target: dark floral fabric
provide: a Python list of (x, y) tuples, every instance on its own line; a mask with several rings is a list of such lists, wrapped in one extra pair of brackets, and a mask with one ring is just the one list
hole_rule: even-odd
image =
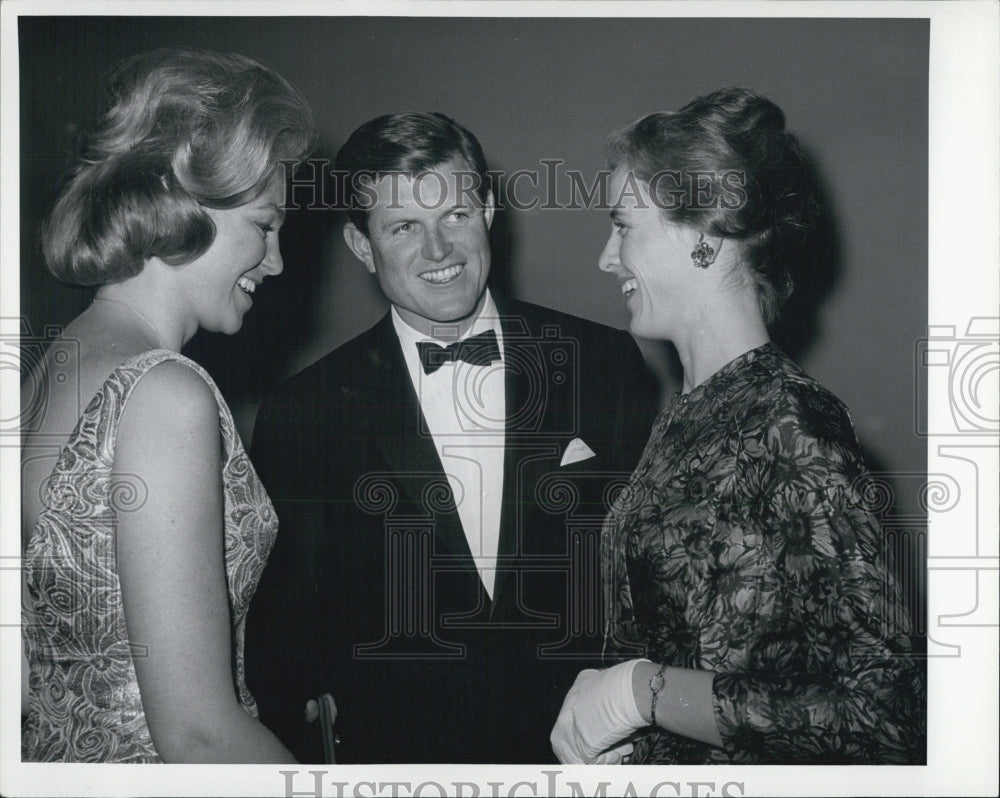
[(912, 643), (908, 616), (885, 562), (880, 522), (865, 502), (867, 475), (847, 408), (769, 343), (736, 359), (662, 413), (628, 487), (619, 496), (605, 524), (602, 542), (610, 642), (621, 656), (647, 656), (656, 663), (714, 671), (714, 710), (724, 749), (653, 729), (636, 743), (632, 763), (916, 763), (924, 760), (925, 671)]

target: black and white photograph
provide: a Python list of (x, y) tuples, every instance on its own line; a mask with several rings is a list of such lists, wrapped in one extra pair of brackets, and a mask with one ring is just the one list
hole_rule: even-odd
[(8, 0), (2, 11), (0, 354), (0, 793), (7, 795), (513, 796), (522, 795), (991, 795), (998, 789), (1000, 241), (1000, 14), (994, 2), (802, 3), (51, 3)]

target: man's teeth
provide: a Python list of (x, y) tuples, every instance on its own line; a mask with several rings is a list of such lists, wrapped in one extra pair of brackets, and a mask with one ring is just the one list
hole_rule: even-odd
[(435, 271), (421, 273), (419, 277), (428, 282), (438, 284), (445, 283), (457, 277), (463, 270), (465, 264), (459, 264)]
[(638, 284), (636, 279), (629, 279), (621, 284), (621, 290), (624, 296), (628, 297), (638, 289)]
[(245, 277), (241, 277), (238, 281), (239, 287), (249, 294), (254, 293), (256, 285), (253, 281)]

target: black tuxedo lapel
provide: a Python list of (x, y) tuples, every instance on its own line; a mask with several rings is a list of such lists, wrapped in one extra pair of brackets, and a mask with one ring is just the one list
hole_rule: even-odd
[[(372, 380), (369, 390), (373, 399), (365, 414), (369, 435), (382, 453), (400, 487), (401, 501), (406, 501), (406, 507), (397, 508), (396, 513), (412, 515), (434, 515), (436, 541), (451, 555), (468, 559), (467, 567), (476, 569), (444, 470), (423, 416), (390, 316), (386, 315), (376, 329), (372, 348), (366, 354), (366, 377)], [(437, 511), (428, 507), (427, 484), (438, 481), (448, 488), (446, 501), (434, 501)]]
[[(498, 555), (501, 564), (496, 576), (494, 592), (494, 606), (507, 585), (510, 569), (503, 564), (522, 554), (522, 535), (531, 533), (531, 509), (535, 496), (522, 494), (536, 483), (533, 476), (549, 470), (558, 462), (561, 431), (572, 423), (569, 399), (574, 395), (571, 389), (576, 374), (572, 362), (564, 368), (562, 363), (553, 363), (552, 351), (559, 346), (558, 330), (550, 337), (515, 303), (506, 303), (496, 300), (501, 317), (504, 353), (506, 414), (503, 498)], [(563, 371), (565, 379), (558, 383), (551, 378), (559, 370)]]

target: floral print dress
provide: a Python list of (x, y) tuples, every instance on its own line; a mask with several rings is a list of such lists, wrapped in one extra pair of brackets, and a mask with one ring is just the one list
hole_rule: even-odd
[(606, 520), (602, 540), (610, 644), (622, 656), (647, 656), (656, 663), (714, 671), (714, 714), (725, 747), (720, 749), (658, 729), (648, 731), (635, 745), (632, 763), (917, 763), (925, 760), (925, 670), (911, 643), (909, 618), (887, 567), (880, 523), (865, 503), (867, 477), (850, 417), (843, 403), (810, 378), (771, 343), (740, 356), (659, 415), (637, 469)]
[(277, 519), (271, 503), (238, 438), (231, 413), (210, 376), (194, 362), (169, 350), (153, 350), (126, 361), (108, 377), (81, 417), (44, 488), (44, 506), (29, 541), (25, 558), (26, 580), (33, 606), (24, 614), (24, 633), (31, 695), (28, 714), (22, 727), (22, 759), (26, 761), (139, 763), (161, 761), (149, 734), (133, 660), (145, 654), (146, 646), (128, 637), (115, 555), (117, 516), (143, 503), (146, 489), (123, 474), (112, 473), (118, 424), (132, 389), (149, 370), (166, 360), (177, 361), (195, 370), (210, 385), (219, 406), (225, 516), (224, 533), (225, 567), (232, 628), (232, 663), (234, 688), (242, 707), (256, 718), (257, 706), (246, 686), (244, 671), (245, 620), (249, 605), (277, 533)]

